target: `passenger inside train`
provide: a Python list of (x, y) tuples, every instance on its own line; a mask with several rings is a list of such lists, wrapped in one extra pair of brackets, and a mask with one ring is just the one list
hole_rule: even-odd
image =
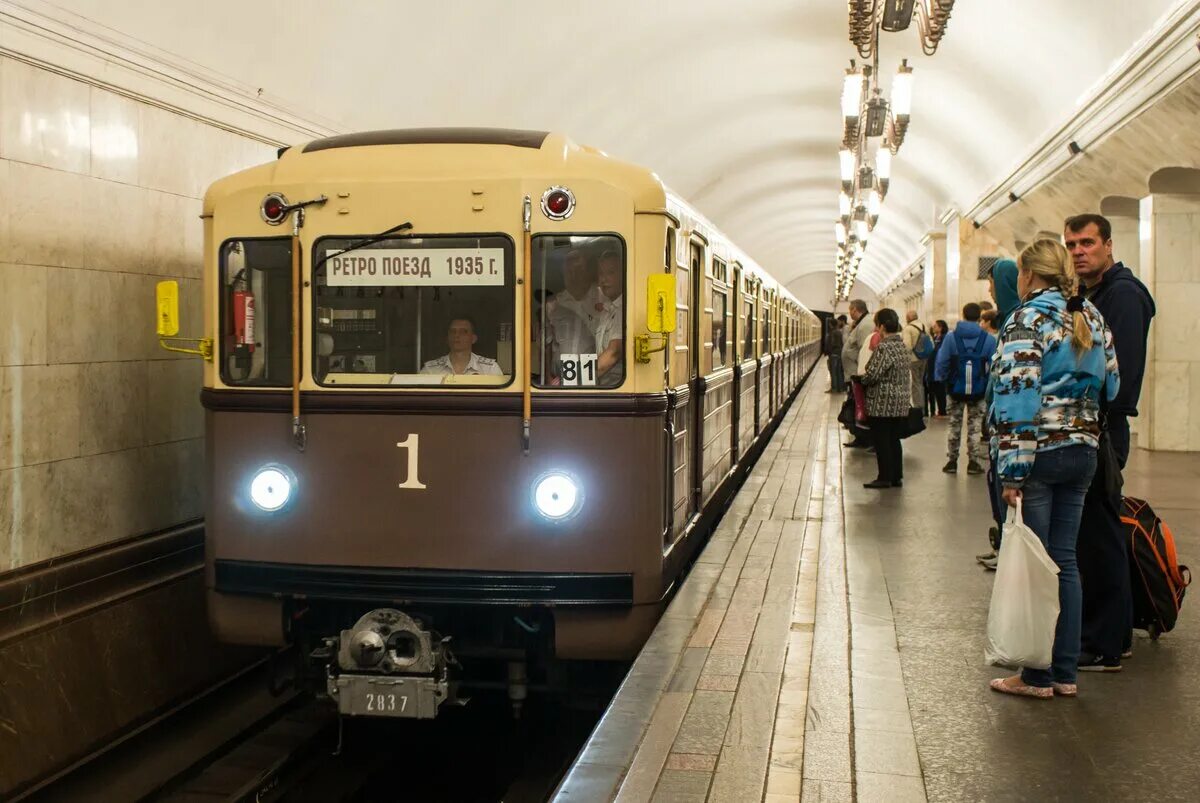
[(616, 387), (624, 380), (624, 292), (625, 270), (624, 249), (620, 238), (610, 235), (586, 236), (541, 235), (533, 238), (532, 258), (534, 296), (544, 298), (534, 330), (541, 332), (542, 353), (557, 355), (558, 372), (534, 372), (535, 385), (539, 387)]

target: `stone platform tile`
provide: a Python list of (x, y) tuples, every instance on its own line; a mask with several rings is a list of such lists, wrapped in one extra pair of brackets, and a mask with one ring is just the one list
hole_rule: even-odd
[[(801, 392), (682, 585), (587, 743), (555, 794), (554, 800), (622, 801), (763, 800), (774, 743), (793, 752), (778, 752), (781, 761), (794, 757), (795, 767), (776, 767), (776, 772), (800, 771), (804, 745), (803, 706), (808, 694), (804, 675), (812, 649), (812, 624), (794, 633), (796, 604), (802, 617), (815, 594), (816, 571), (803, 563), (817, 560), (820, 529), (794, 513), (812, 511), (811, 497), (825, 494), (825, 460), (812, 461), (825, 447), (825, 403), (816, 404), (811, 384)], [(789, 686), (785, 703), (778, 705), (786, 675)]]

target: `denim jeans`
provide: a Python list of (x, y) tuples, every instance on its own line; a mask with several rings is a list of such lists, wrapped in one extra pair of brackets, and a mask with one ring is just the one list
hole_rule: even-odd
[(1060, 571), (1059, 578), (1060, 611), (1052, 651), (1052, 665), (1049, 670), (1023, 669), (1022, 678), (1027, 685), (1046, 687), (1052, 682), (1075, 683), (1077, 675), (1077, 666), (1080, 650), (1082, 599), (1076, 555), (1076, 547), (1085, 496), (1097, 466), (1096, 449), (1083, 445), (1072, 445), (1037, 453), (1034, 464), (1022, 488), (1022, 506), (1024, 522), (1040, 539)]

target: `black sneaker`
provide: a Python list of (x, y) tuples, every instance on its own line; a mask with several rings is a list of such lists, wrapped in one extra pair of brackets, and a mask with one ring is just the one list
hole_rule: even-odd
[(957, 473), (957, 460), (951, 458), (945, 465), (942, 469), (944, 473), (952, 474)]
[(973, 460), (968, 462), (967, 473), (971, 475), (976, 475), (984, 473), (985, 469), (980, 464)]
[(998, 556), (996, 550), (992, 550), (986, 553), (975, 555), (977, 561), (982, 563), (987, 560), (996, 559)]
[(1085, 652), (1081, 653), (1077, 663), (1078, 671), (1099, 672), (1120, 672), (1122, 668), (1120, 658), (1113, 658)]
[(996, 571), (998, 564), (998, 557), (994, 557), (978, 561), (984, 566), (984, 568), (990, 571)]

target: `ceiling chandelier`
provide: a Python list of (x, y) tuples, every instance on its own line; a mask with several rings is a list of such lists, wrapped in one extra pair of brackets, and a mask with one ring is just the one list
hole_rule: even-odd
[(863, 59), (871, 59), (877, 51), (880, 31), (895, 32), (906, 30), (915, 16), (923, 52), (927, 55), (933, 55), (945, 34), (955, 0), (849, 0), (849, 29), (850, 39)]
[(890, 181), (892, 159), (904, 142), (910, 121), (913, 70), (904, 59), (891, 81), (889, 98), (885, 98), (879, 82), (879, 33), (903, 31), (916, 19), (923, 52), (932, 56), (944, 36), (955, 0), (849, 0), (849, 36), (860, 57), (871, 62), (859, 67), (853, 59), (845, 75), (841, 100), (843, 125), (840, 159), (841, 189), (839, 196), (839, 217), (834, 227), (837, 244), (835, 301), (849, 299), (871, 232), (875, 228)]

